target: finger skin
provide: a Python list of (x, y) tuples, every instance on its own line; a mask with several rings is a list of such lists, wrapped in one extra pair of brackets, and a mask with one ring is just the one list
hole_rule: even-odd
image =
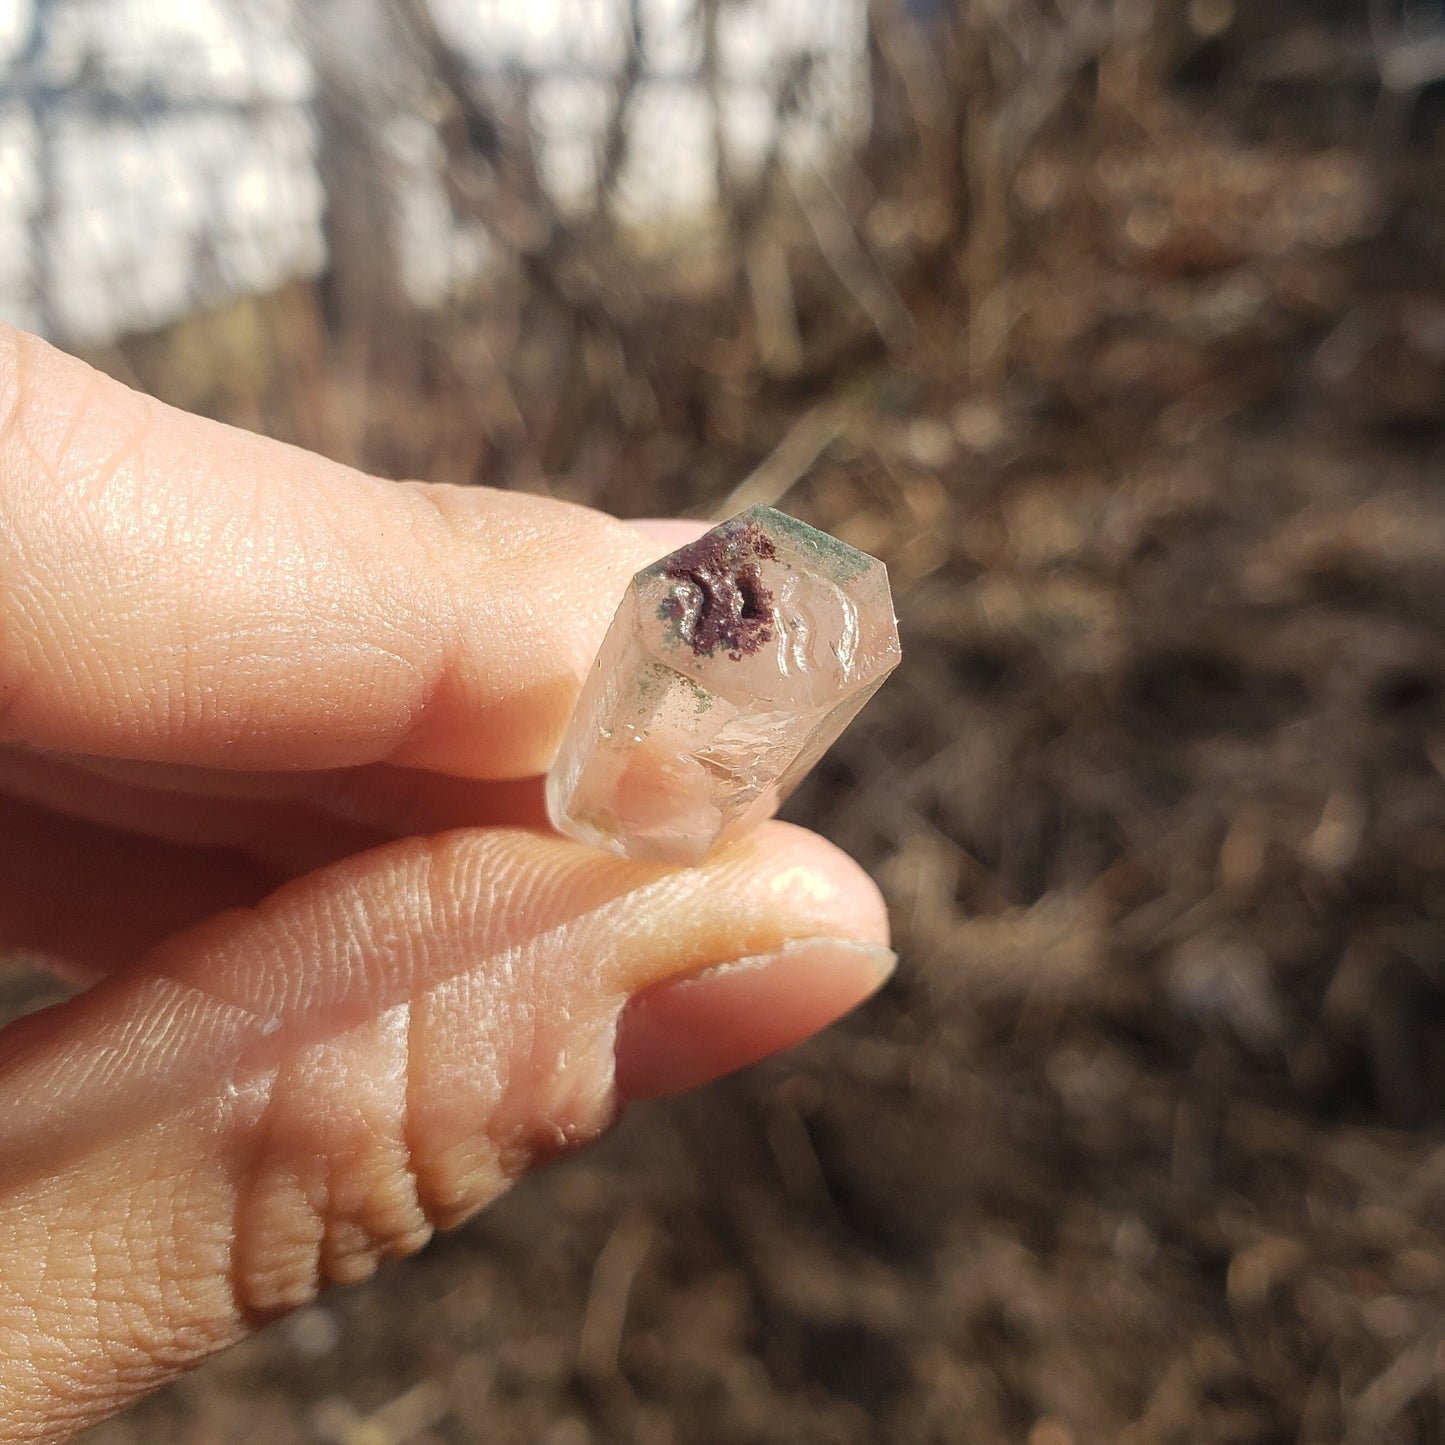
[[(133, 786), (56, 756), (23, 757), (0, 747), (0, 831), (12, 805), (47, 811), (59, 824), (69, 824), (81, 850), (88, 854), (89, 824), (121, 841), (109, 854), (113, 864), (112, 877), (98, 880), (109, 899), (125, 898), (131, 858), (122, 843), (127, 835), (136, 838), (135, 861), (142, 866), (152, 856), (169, 856), (183, 873), (192, 870), (185, 857), (187, 848), (204, 855), (225, 853), (246, 857), (269, 874), (271, 885), (397, 837), (401, 831), (343, 818), (310, 804), (298, 787), (292, 797), (218, 798)], [(515, 787), (511, 784), (467, 784), (432, 774), (417, 774), (441, 785), (451, 780), (454, 789)], [(0, 920), (13, 883), (0, 869)], [(475, 813), (469, 818), (448, 819), (423, 831), (484, 820)], [(91, 911), (87, 894), (74, 892), (70, 901), (80, 912)], [(143, 846), (151, 841), (179, 845), (160, 855)], [(16, 945), (0, 923), (0, 948)], [(61, 879), (72, 870), (62, 869), (55, 879), (58, 894)], [(0, 835), (0, 852), (14, 846)], [(308, 773), (301, 777), (313, 781), (329, 775)], [(238, 778), (255, 778), (254, 774), (233, 774)]]
[(220, 910), (255, 904), (273, 890), (284, 877), (234, 850), (182, 848), (91, 824), (80, 824), (18, 800), (0, 797), (0, 953), (31, 954), (73, 982), (86, 982), (143, 956), (172, 934), (194, 926)]
[(614, 1036), (626, 1000), (666, 980), (775, 951), (790, 940), (820, 935), (882, 943), (887, 930), (876, 889), (843, 855), (803, 831), (773, 823), (698, 869), (674, 870), (625, 863), (537, 833), (485, 829), (404, 841), (291, 883), (257, 907), (221, 915), (69, 1003), (23, 1020), (0, 1036), (0, 1442), (59, 1439), (333, 1281), (353, 1280), (487, 1203), (534, 1160), (595, 1136), (615, 1113)]
[(711, 524), (696, 520), (672, 518), (631, 519), (627, 524), (654, 543), (658, 557), (699, 540), (709, 529)]
[(478, 778), (516, 778), (545, 769), (629, 576), (655, 556), (659, 546), (613, 518), (553, 500), (492, 491), (384, 482), (290, 447), (165, 408), (26, 335), (0, 325), (0, 741), (83, 754), (239, 768), (335, 768), (386, 760)]
[(253, 847), (279, 858), (288, 847), (298, 860), (289, 872), (301, 872), (397, 837), (470, 826), (546, 827), (547, 819), (541, 776), (509, 780), (477, 780), (388, 765), (298, 773), (240, 772), (85, 758), (0, 746), (0, 793), (51, 809), (64, 816), (167, 841), (207, 847)]
[(668, 980), (631, 997), (619, 1019), (616, 1050), (616, 1086), (623, 1101), (655, 1098), (692, 1088), (773, 1053), (816, 1030), (818, 1019), (840, 1017), (889, 978), (898, 960), (891, 950), (875, 944), (813, 938), (796, 940), (762, 959), (741, 959), (694, 976)]

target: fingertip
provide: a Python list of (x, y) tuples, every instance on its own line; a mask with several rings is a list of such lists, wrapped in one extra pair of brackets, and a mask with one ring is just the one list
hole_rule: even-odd
[[(782, 936), (777, 943), (694, 972), (651, 978), (635, 987), (619, 1018), (616, 1060), (618, 1098), (624, 1103), (675, 1093), (700, 1085), (793, 1046), (828, 1026), (870, 997), (892, 973), (897, 959), (887, 945), (889, 930), (885, 903), (875, 883), (853, 859), (818, 834), (774, 820), (737, 840), (691, 873), (698, 901), (732, 900), (738, 913), (753, 915)], [(722, 929), (714, 935), (714, 958), (727, 959)]]
[(624, 1104), (692, 1089), (799, 1043), (836, 1021), (871, 996), (893, 972), (897, 958), (888, 948), (851, 939), (805, 938), (792, 940), (771, 954), (737, 960), (686, 978), (668, 980), (632, 997), (620, 1015), (615, 1053), (617, 1095)]
[(701, 866), (716, 875), (716, 888), (739, 897), (755, 896), (762, 879), (769, 903), (780, 915), (797, 920), (790, 933), (843, 937), (886, 946), (891, 938), (886, 904), (876, 883), (855, 859), (819, 834), (794, 824), (771, 819), (726, 846)]
[(657, 518), (627, 519), (627, 525), (655, 546), (658, 558), (696, 541), (709, 530), (712, 523), (691, 519)]

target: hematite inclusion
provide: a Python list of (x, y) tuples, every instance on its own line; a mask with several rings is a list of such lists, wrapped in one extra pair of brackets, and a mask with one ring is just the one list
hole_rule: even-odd
[(777, 548), (755, 521), (739, 526), (725, 524), (664, 559), (664, 575), (678, 584), (659, 606), (660, 619), (675, 623), (694, 653), (710, 656), (720, 645), (735, 662), (759, 649), (773, 638), (772, 595), (765, 586), (758, 568), (759, 561), (776, 559)]
[(769, 507), (753, 507), (633, 577), (588, 678), (547, 783), (548, 811), (556, 828), (594, 846), (640, 860), (696, 863), (720, 842), (766, 819), (829, 747), (899, 662), (900, 650), (885, 566), (876, 559)]

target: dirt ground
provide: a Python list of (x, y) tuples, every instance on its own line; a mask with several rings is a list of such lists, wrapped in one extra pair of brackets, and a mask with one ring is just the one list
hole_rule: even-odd
[(289, 294), (128, 345), (101, 361), (169, 397), (393, 472), (541, 487), (625, 513), (718, 515), (770, 499), (888, 561), (904, 638), (905, 665), (788, 809), (865, 860), (890, 897), (902, 966), (880, 999), (812, 1045), (692, 1097), (634, 1110), (604, 1144), (528, 1180), (483, 1217), (362, 1287), (334, 1293), (88, 1437), (96, 1444), (544, 1442), (1244, 1445), (1445, 1441), (1445, 147), (1436, 92), (1382, 89), (1360, 6), (1135, 6), (1135, 28), (1077, 35), (1059, 17), (1088, 7), (1015, 4), (919, 33), (879, 22), (879, 142), (835, 188), (780, 187), (740, 219), (705, 279), (619, 260), (595, 231), (556, 232), (517, 253), (524, 288), (377, 340), (326, 291)]

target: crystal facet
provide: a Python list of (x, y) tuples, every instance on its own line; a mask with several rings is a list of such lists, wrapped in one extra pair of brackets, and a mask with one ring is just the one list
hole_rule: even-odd
[(901, 658), (886, 569), (880, 561), (772, 508), (758, 505), (634, 576), (590, 673), (547, 783), (548, 810), (554, 827), (591, 845), (635, 859), (684, 863), (698, 862), (721, 840), (767, 819), (850, 722)]

